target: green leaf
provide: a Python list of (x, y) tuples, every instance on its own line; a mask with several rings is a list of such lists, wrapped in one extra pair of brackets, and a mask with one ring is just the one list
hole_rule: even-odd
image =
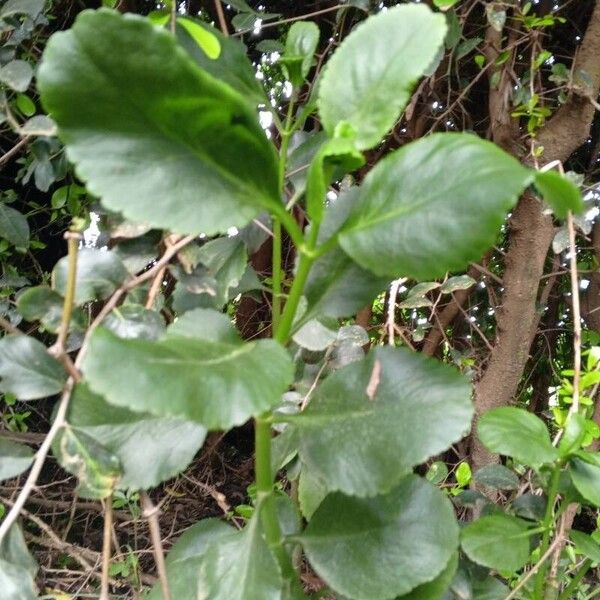
[[(17, 309), (22, 316), (29, 322), (39, 320), (47, 331), (57, 332), (61, 324), (63, 310), (64, 300), (60, 294), (46, 286), (36, 286), (27, 289), (17, 297)], [(79, 330), (84, 331), (86, 324), (86, 320), (85, 316), (81, 310), (77, 308), (73, 312), (72, 317), (71, 326)]]
[(461, 533), (461, 542), (463, 550), (471, 560), (486, 567), (502, 571), (516, 572), (523, 567), (529, 558), (530, 546), (529, 541), (528, 522), (512, 516), (500, 514), (482, 517), (466, 526)]
[(66, 424), (60, 432), (54, 444), (53, 452), (64, 469), (78, 478), (77, 492), (82, 498), (97, 499), (107, 498), (115, 489), (122, 473), (120, 462), (118, 457), (89, 435)]
[(490, 451), (512, 457), (524, 464), (535, 467), (545, 463), (551, 463), (558, 458), (558, 452), (552, 445), (547, 427), (537, 416), (525, 410), (513, 407), (501, 407), (487, 412), (480, 418), (477, 428), (478, 437)]
[[(416, 465), (441, 452), (468, 433), (472, 415), (471, 388), (467, 379), (451, 367), (401, 348), (376, 348), (362, 361), (350, 365), (329, 376), (317, 390), (306, 410), (292, 419), (299, 433), (301, 458), (317, 476), (324, 480), (329, 489), (361, 496), (372, 495), (389, 490)], [(370, 439), (368, 444), (357, 444), (358, 439)]]
[(265, 102), (265, 93), (258, 80), (253, 66), (248, 57), (246, 48), (241, 41), (231, 36), (226, 37), (217, 29), (207, 24), (197, 20), (192, 20), (196, 25), (206, 30), (219, 40), (220, 52), (218, 59), (211, 59), (198, 45), (185, 29), (178, 24), (176, 32), (177, 40), (199, 67), (214, 77), (226, 83), (241, 94), (255, 105)]
[(318, 106), (324, 128), (332, 138), (339, 126), (348, 126), (355, 131), (357, 148), (363, 150), (371, 148), (377, 144), (398, 119), (407, 103), (415, 83), (425, 72), (435, 57), (444, 39), (446, 31), (445, 18), (424, 6), (406, 5), (391, 8), (367, 19), (346, 38), (325, 67), (319, 87)]
[(198, 22), (188, 17), (178, 17), (177, 23), (182, 26), (203, 51), (209, 59), (215, 60), (219, 58), (221, 51), (221, 46), (218, 37), (206, 27), (202, 27)]
[(135, 412), (109, 404), (100, 396), (91, 392), (86, 385), (77, 385), (69, 407), (68, 423), (78, 436), (81, 431), (119, 459), (121, 473), (117, 488), (122, 489), (147, 489), (156, 486), (180, 473), (189, 465), (204, 442), (206, 431), (202, 426), (182, 419), (157, 417), (147, 413)]
[(452, 293), (456, 291), (468, 289), (476, 284), (476, 280), (468, 275), (452, 276), (444, 282), (440, 287), (440, 291), (447, 294)]
[(0, 376), (2, 380), (0, 384), (0, 391), (13, 394), (20, 400), (30, 400), (47, 397), (56, 394), (62, 390), (66, 377), (65, 371), (58, 361), (49, 355), (45, 346), (35, 339), (24, 335), (8, 335), (0, 340)]
[(163, 318), (155, 311), (149, 310), (140, 305), (132, 304), (127, 304), (114, 309), (103, 321), (103, 325), (118, 337), (128, 339), (138, 339), (155, 340), (162, 336), (165, 330), (165, 324)]
[(473, 37), (475, 38), (466, 39), (457, 46), (456, 50), (455, 57), (457, 61), (467, 55), (475, 49), (484, 39), (480, 37)]
[(447, 10), (457, 4), (459, 0), (433, 0), (434, 5), (442, 10)]
[(408, 144), (380, 161), (369, 173), (360, 189), (359, 198), (340, 234), (340, 243), (345, 252), (363, 267), (378, 275), (391, 277), (406, 276), (419, 280), (429, 280), (443, 277), (447, 271), (455, 271), (478, 259), (495, 241), (508, 209), (513, 206), (520, 192), (530, 181), (532, 174), (512, 157), (493, 144), (469, 134), (442, 133), (429, 136)]
[(518, 489), (519, 485), (519, 478), (515, 473), (502, 465), (496, 464), (491, 464), (479, 469), (474, 476), (474, 481), (479, 485), (483, 485), (492, 489), (507, 490), (511, 490)]
[(454, 553), (451, 557), (443, 571), (434, 579), (415, 588), (410, 592), (397, 598), (396, 600), (441, 600), (446, 597), (445, 595), (456, 573), (458, 565), (458, 553)]
[(464, 487), (468, 485), (471, 480), (472, 474), (470, 466), (467, 462), (461, 462), (456, 470), (455, 475), (456, 480), (458, 485)]
[(312, 351), (321, 351), (326, 349), (336, 341), (337, 337), (337, 330), (332, 329), (317, 319), (312, 319), (304, 324), (294, 335), (293, 339), (295, 343), (302, 347)]
[(36, 600), (38, 595), (34, 579), (38, 570), (38, 565), (28, 550), (20, 528), (15, 523), (9, 530), (0, 547), (0, 588), (3, 600)]
[(24, 215), (15, 209), (0, 202), (0, 236), (8, 241), (15, 246), (25, 248), (29, 245), (30, 230), (27, 220)]
[(512, 501), (511, 507), (514, 511), (516, 515), (528, 519), (535, 521), (540, 521), (543, 519), (546, 507), (546, 496), (539, 496), (532, 493), (526, 493)]
[(8, 0), (0, 9), (0, 19), (5, 19), (8, 17), (19, 14), (25, 14), (31, 17), (32, 19), (36, 17), (44, 10), (45, 0)]
[(219, 539), (209, 546), (202, 560), (199, 575), (199, 583), (197, 589), (197, 598), (215, 600), (281, 600), (282, 581), (278, 566), (264, 538), (261, 523), (261, 508), (260, 503), (256, 508), (254, 515), (242, 531)]
[(33, 453), (29, 447), (25, 445), (13, 442), (4, 438), (0, 438), (0, 481), (13, 478), (19, 475), (28, 469), (33, 460)]
[(561, 457), (562, 458), (566, 457), (580, 449), (583, 441), (586, 436), (586, 418), (582, 415), (577, 413), (573, 413), (569, 415), (558, 449)]
[(570, 460), (570, 470), (571, 478), (576, 489), (584, 498), (595, 506), (600, 507), (600, 453), (580, 452), (576, 456)]
[[(92, 300), (98, 300), (106, 298), (111, 294), (129, 277), (129, 273), (120, 260), (113, 252), (84, 248), (78, 253), (75, 289), (75, 304), (80, 305)], [(63, 257), (55, 266), (52, 273), (52, 285), (55, 290), (64, 296), (66, 292), (68, 277), (68, 257)]]
[(368, 499), (352, 497), (337, 493), (327, 496), (316, 511), (300, 539), (310, 563), (320, 577), (335, 591), (354, 599), (373, 598), (389, 598), (408, 593), (418, 586), (430, 581), (443, 571), (457, 548), (458, 529), (450, 502), (439, 490), (429, 483), (411, 474), (404, 478), (398, 486), (387, 495)]
[(199, 422), (209, 429), (229, 429), (276, 405), (292, 379), (292, 363), (286, 351), (278, 344), (271, 340), (244, 343), (239, 338), (218, 340), (181, 335), (177, 328), (165, 338), (154, 342), (140, 339), (130, 340), (120, 339), (105, 329), (100, 328), (91, 336), (89, 349), (82, 367), (92, 390), (103, 395), (111, 404), (160, 416), (180, 417)]
[[(121, 212), (129, 219), (180, 233), (215, 233), (246, 224), (263, 208), (280, 209), (275, 151), (260, 127), (253, 107), (238, 93), (197, 66), (168, 32), (155, 27), (146, 19), (130, 14), (123, 16), (113, 11), (103, 9), (80, 13), (72, 30), (53, 35), (48, 44), (39, 71), (38, 80), (45, 106), (57, 123), (68, 154), (91, 193), (101, 198), (107, 208)], [(161, 86), (147, 84), (155, 81), (158, 71), (161, 75)]]
[[(229, 537), (235, 533), (235, 529), (229, 525), (217, 519), (205, 519), (194, 524), (181, 535), (171, 549), (166, 559), (167, 575), (172, 598), (179, 600), (198, 600), (198, 572), (203, 558), (211, 543), (216, 543), (219, 539)], [(161, 585), (158, 581), (145, 600), (163, 600)]]
[(12, 89), (19, 92), (25, 92), (28, 88), (31, 82), (33, 75), (33, 70), (31, 66), (28, 62), (21, 60), (13, 60), (4, 65), (0, 70), (0, 82), (3, 83)]
[(318, 26), (314, 22), (302, 21), (295, 21), (288, 31), (284, 53), (281, 59), (288, 72), (290, 81), (296, 88), (301, 85), (308, 74), (312, 65), (313, 58), (319, 41), (320, 33)]
[(575, 543), (577, 549), (588, 558), (595, 563), (600, 563), (600, 545), (590, 536), (582, 532), (575, 530), (571, 530), (570, 535), (571, 540)]
[[(345, 252), (336, 247), (315, 262), (309, 274), (304, 293), (308, 302), (307, 312), (303, 316), (298, 325), (316, 316), (345, 317), (352, 315), (371, 302), (388, 284), (389, 278), (376, 276), (356, 264)], [(326, 210), (319, 235), (319, 245), (331, 239), (342, 226), (358, 200), (358, 188), (352, 188), (339, 196)]]
[(36, 112), (36, 105), (30, 97), (25, 94), (18, 94), (16, 98), (16, 105), (19, 111), (24, 115), (28, 117), (33, 116)]
[(577, 186), (568, 178), (555, 171), (538, 172), (535, 175), (535, 186), (540, 192), (547, 203), (552, 209), (555, 215), (560, 219), (566, 219), (569, 211), (578, 214), (582, 213), (585, 208), (581, 192)]
[(313, 471), (307, 465), (303, 465), (300, 474), (298, 484), (298, 501), (303, 516), (309, 521), (317, 509), (328, 493), (326, 483)]

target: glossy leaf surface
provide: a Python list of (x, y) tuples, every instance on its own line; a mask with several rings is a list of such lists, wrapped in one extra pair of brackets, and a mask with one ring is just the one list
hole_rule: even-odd
[(558, 451), (552, 445), (548, 430), (543, 421), (528, 411), (513, 407), (502, 407), (487, 412), (480, 418), (477, 428), (477, 434), (487, 448), (494, 452), (515, 458), (524, 464), (532, 466), (538, 466), (544, 463), (550, 463), (558, 458)]
[(319, 90), (318, 107), (325, 130), (331, 138), (340, 125), (347, 125), (355, 131), (357, 148), (365, 150), (376, 145), (397, 120), (408, 101), (413, 87), (433, 60), (443, 42), (446, 31), (445, 19), (423, 6), (408, 5), (395, 7), (370, 18), (354, 30), (344, 41), (329, 61), (322, 76)]
[(0, 384), (0, 391), (12, 393), (20, 400), (32, 400), (53, 395), (61, 391), (66, 378), (65, 371), (58, 361), (49, 355), (45, 346), (35, 339), (24, 335), (10, 335), (0, 339), (0, 376), (2, 380)]
[(206, 430), (198, 424), (181, 419), (165, 417), (157, 417), (148, 413), (133, 412), (127, 409), (108, 404), (101, 396), (93, 393), (84, 385), (78, 385), (71, 401), (67, 418), (71, 428), (78, 432), (83, 432), (119, 459), (121, 470), (118, 486), (121, 489), (147, 489), (171, 478), (183, 471), (193, 459), (203, 443), (206, 435)]
[[(329, 376), (319, 388), (305, 411), (292, 419), (300, 437), (300, 454), (302, 459), (318, 477), (324, 480), (329, 489), (361, 496), (372, 495), (389, 490), (416, 465), (446, 449), (468, 432), (472, 415), (471, 390), (468, 380), (452, 368), (404, 349), (376, 348), (365, 360), (352, 364)], [(356, 443), (364, 438), (368, 443)]]
[(461, 270), (472, 261), (476, 261), (495, 241), (507, 212), (515, 203), (519, 194), (532, 178), (532, 174), (516, 160), (493, 144), (469, 134), (445, 133), (432, 135), (409, 144), (387, 156), (371, 170), (360, 189), (359, 198), (340, 234), (340, 243), (345, 252), (363, 267), (378, 275), (394, 277), (407, 276), (419, 280), (429, 280), (443, 277), (447, 271)]
[(266, 340), (244, 343), (237, 336), (218, 339), (181, 335), (177, 328), (159, 341), (120, 339), (105, 329), (98, 329), (91, 337), (89, 350), (82, 367), (92, 390), (102, 395), (112, 404), (161, 416), (179, 417), (197, 421), (209, 429), (228, 429), (276, 405), (292, 378), (292, 364), (285, 350), (274, 341)]
[(368, 499), (352, 497), (337, 493), (327, 496), (315, 513), (301, 537), (301, 541), (311, 565), (323, 580), (336, 591), (354, 600), (380, 600), (394, 598), (430, 581), (443, 571), (456, 549), (458, 541), (458, 529), (450, 502), (431, 484), (413, 475), (409, 475), (388, 495)]
[(72, 29), (52, 37), (45, 51), (38, 78), (45, 106), (57, 123), (68, 154), (91, 193), (100, 197), (106, 207), (122, 213), (129, 219), (182, 233), (214, 233), (245, 224), (264, 206), (278, 206), (276, 161), (274, 150), (261, 129), (253, 109), (242, 96), (198, 67), (168, 32), (155, 27), (146, 19), (105, 10), (81, 12)]

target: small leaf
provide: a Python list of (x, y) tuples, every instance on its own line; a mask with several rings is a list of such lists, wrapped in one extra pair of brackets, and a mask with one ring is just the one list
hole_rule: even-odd
[(31, 66), (28, 62), (21, 60), (12, 60), (1, 68), (0, 69), (0, 81), (12, 89), (19, 92), (25, 92), (28, 88), (31, 82), (33, 75), (33, 70)]
[[(576, 413), (571, 413), (565, 427), (564, 433), (560, 441), (559, 448), (559, 453), (562, 459), (579, 450), (586, 435), (586, 420), (583, 415)], [(594, 371), (594, 373), (600, 374), (599, 372)]]
[(308, 466), (303, 465), (300, 473), (298, 485), (298, 499), (301, 512), (308, 522), (328, 493), (327, 487), (324, 481), (316, 474), (310, 470)]
[(200, 25), (195, 21), (187, 17), (177, 17), (177, 23), (183, 27), (192, 38), (210, 59), (215, 60), (219, 58), (221, 51), (221, 46), (218, 38), (207, 28)]
[(433, 0), (434, 5), (442, 10), (447, 10), (451, 8), (458, 3), (459, 0)]
[(578, 214), (584, 212), (585, 206), (579, 188), (568, 178), (561, 175), (555, 171), (547, 171), (545, 172), (536, 172), (535, 179), (535, 186), (541, 193), (544, 199), (550, 206), (557, 217), (565, 220), (569, 211)]
[(421, 5), (405, 5), (394, 7), (369, 18), (355, 29), (342, 43), (328, 63), (320, 81), (318, 104), (323, 125), (329, 136), (333, 138), (337, 128), (344, 124), (355, 131), (357, 149), (363, 150), (371, 148), (377, 144), (397, 120), (408, 101), (415, 82), (423, 75), (438, 52), (446, 34), (446, 25), (444, 17)]
[(435, 461), (429, 468), (426, 474), (426, 479), (432, 483), (436, 485), (442, 483), (447, 477), (449, 473), (447, 465), (442, 461)]
[(320, 351), (324, 350), (332, 344), (337, 338), (337, 331), (332, 330), (317, 319), (312, 319), (304, 324), (293, 336), (293, 340), (300, 346), (312, 351)]
[(270, 600), (281, 600), (282, 581), (278, 566), (269, 547), (264, 539), (261, 523), (261, 507), (259, 503), (252, 518), (242, 531), (218, 539), (209, 546), (201, 562), (197, 592), (197, 600)]
[(520, 193), (531, 181), (532, 173), (495, 145), (469, 134), (442, 133), (431, 135), (406, 145), (384, 158), (370, 171), (360, 189), (359, 196), (348, 219), (340, 231), (339, 240), (344, 251), (361, 266), (380, 276), (408, 276), (417, 280), (430, 280), (445, 276), (446, 271), (455, 271), (478, 259), (495, 241), (508, 209), (515, 203)]
[(398, 308), (413, 309), (433, 306), (433, 302), (428, 298), (424, 296), (413, 295), (411, 294), (407, 299), (398, 304)]
[(58, 361), (49, 355), (45, 346), (33, 338), (23, 335), (8, 335), (0, 340), (0, 376), (2, 380), (0, 384), (0, 391), (14, 394), (19, 400), (30, 400), (47, 397), (56, 394), (62, 390), (66, 377), (65, 371)]
[(588, 501), (595, 506), (600, 507), (600, 453), (580, 452), (576, 456), (570, 460), (570, 472), (573, 483), (578, 492)]
[[(451, 505), (447, 498), (431, 484), (413, 475), (409, 475), (389, 494), (366, 499), (346, 496), (340, 493), (330, 494), (319, 506), (301, 537), (301, 541), (311, 565), (322, 579), (334, 590), (350, 598), (390, 598), (407, 593), (441, 573), (455, 552), (457, 545), (458, 530)], [(420, 518), (427, 513), (428, 519)]]
[(295, 21), (288, 31), (284, 53), (281, 59), (288, 72), (290, 80), (295, 87), (300, 86), (310, 71), (315, 51), (319, 41), (320, 34), (318, 26), (314, 22), (302, 21)]
[(292, 364), (287, 352), (278, 344), (271, 340), (243, 343), (240, 338), (215, 341), (204, 337), (189, 337), (180, 334), (176, 328), (163, 339), (157, 341), (119, 339), (106, 329), (100, 328), (91, 336), (89, 349), (83, 364), (83, 369), (92, 390), (103, 395), (111, 404), (156, 415), (186, 418), (200, 423), (209, 429), (229, 429), (278, 404), (282, 394), (292, 380)]
[(165, 330), (165, 324), (163, 319), (160, 314), (154, 311), (146, 309), (142, 305), (127, 304), (126, 305), (116, 308), (107, 316), (103, 322), (104, 326), (120, 338), (131, 339), (138, 339), (155, 340), (162, 336)]
[(474, 481), (478, 484), (494, 489), (503, 490), (511, 490), (518, 489), (519, 485), (519, 478), (515, 473), (502, 465), (492, 464), (479, 469), (474, 476)]
[(588, 558), (595, 563), (600, 563), (600, 545), (590, 536), (582, 532), (575, 530), (571, 530), (570, 534), (571, 540), (576, 544), (576, 549)]
[(157, 417), (147, 413), (135, 412), (108, 404), (101, 396), (92, 393), (86, 385), (77, 385), (69, 406), (67, 419), (75, 436), (86, 435), (81, 441), (85, 446), (85, 440), (91, 439), (116, 458), (120, 467), (117, 489), (147, 489), (156, 486), (180, 473), (189, 465), (204, 442), (206, 431), (202, 426), (182, 419)]
[(543, 519), (546, 507), (546, 496), (539, 496), (532, 493), (527, 493), (520, 496), (513, 501), (511, 506), (517, 516), (536, 521), (540, 521)]
[(558, 452), (552, 445), (547, 427), (537, 416), (525, 410), (512, 407), (503, 407), (488, 411), (480, 418), (477, 430), (479, 438), (488, 449), (494, 452), (515, 458), (523, 464), (536, 467), (542, 464), (554, 462), (558, 457)]
[(30, 16), (33, 20), (44, 10), (45, 0), (8, 0), (0, 9), (0, 19), (5, 19), (14, 15), (23, 14)]
[(455, 477), (458, 484), (463, 487), (467, 486), (470, 483), (472, 475), (470, 466), (467, 462), (463, 462), (459, 464), (459, 465), (455, 473)]
[(457, 61), (467, 55), (475, 49), (484, 39), (480, 37), (475, 37), (473, 38), (467, 39), (460, 43), (456, 48), (455, 57)]
[(26, 219), (24, 215), (15, 209), (0, 202), (0, 236), (8, 241), (16, 247), (25, 248), (29, 245), (30, 229)]
[(13, 442), (4, 438), (0, 438), (0, 481), (13, 478), (19, 475), (28, 469), (33, 460), (33, 453), (29, 447), (25, 445)]
[(463, 550), (471, 560), (486, 567), (502, 571), (515, 572), (524, 566), (528, 559), (530, 550), (529, 540), (528, 523), (521, 519), (507, 515), (497, 515), (482, 517), (466, 526), (461, 533), (461, 542)]
[(36, 105), (30, 97), (25, 94), (18, 94), (16, 98), (16, 105), (20, 112), (24, 115), (28, 117), (32, 117), (36, 112)]
[(476, 284), (476, 280), (468, 275), (452, 276), (442, 284), (440, 288), (440, 292), (447, 294), (452, 293), (456, 291), (468, 289)]
[(82, 498), (97, 499), (103, 499), (108, 497), (114, 490), (122, 472), (118, 458), (93, 438), (81, 431), (75, 429), (68, 425), (65, 425), (56, 440), (54, 452), (63, 468), (70, 473), (77, 476), (78, 480), (77, 492)]
[[(104, 299), (115, 291), (130, 275), (120, 260), (113, 252), (84, 248), (78, 253), (77, 262), (77, 270), (75, 286), (75, 303), (80, 305), (92, 300)], [(52, 284), (54, 289), (64, 296), (66, 292), (68, 273), (68, 257), (63, 257), (56, 265), (52, 273)]]
[[(39, 320), (47, 331), (57, 332), (62, 322), (62, 317), (64, 301), (62, 296), (47, 286), (36, 286), (27, 289), (17, 297), (17, 309), (22, 316), (29, 322)], [(85, 316), (80, 309), (74, 309), (72, 316), (71, 326), (79, 330), (85, 330), (86, 322)]]
[[(203, 519), (190, 527), (177, 539), (166, 558), (167, 575), (172, 598), (179, 600), (198, 600), (198, 571), (203, 558), (211, 544), (215, 543), (222, 538), (227, 538), (235, 533), (235, 529), (229, 525), (217, 519)], [(158, 581), (150, 592), (145, 600), (163, 600), (161, 585)]]
[(57, 127), (55, 122), (49, 117), (45, 115), (37, 115), (27, 120), (20, 130), (21, 135), (42, 136), (52, 137), (57, 135)]
[(264, 53), (277, 53), (281, 54), (285, 51), (285, 47), (279, 40), (271, 39), (260, 40), (256, 46), (256, 49)]
[(15, 523), (9, 530), (0, 547), (0, 588), (3, 600), (35, 600), (39, 597), (34, 580), (38, 570), (38, 566), (35, 560), (28, 551), (23, 535), (19, 526)]
[(502, 9), (502, 4), (497, 4), (493, 2), (486, 5), (486, 14), (488, 22), (493, 29), (498, 32), (501, 33), (504, 27), (506, 20), (506, 10)]
[(446, 597), (446, 593), (448, 590), (457, 570), (458, 564), (458, 552), (451, 556), (451, 557), (443, 571), (434, 579), (415, 588), (406, 595), (399, 596), (396, 600), (441, 600)]
[[(329, 376), (317, 390), (306, 410), (292, 419), (300, 437), (300, 453), (302, 460), (314, 474), (324, 480), (328, 489), (361, 496), (373, 495), (390, 489), (415, 466), (444, 450), (467, 433), (472, 415), (471, 390), (466, 378), (450, 367), (400, 348), (376, 348), (362, 361), (351, 364)], [(370, 399), (368, 389), (376, 362), (379, 362), (379, 382)], [(356, 443), (366, 435), (370, 438), (368, 444)]]

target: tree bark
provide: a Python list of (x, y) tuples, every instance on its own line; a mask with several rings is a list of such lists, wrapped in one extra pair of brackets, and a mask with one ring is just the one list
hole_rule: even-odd
[[(516, 391), (529, 355), (529, 351), (539, 320), (537, 305), (538, 290), (548, 250), (553, 237), (553, 226), (551, 218), (542, 214), (541, 204), (527, 193), (521, 199), (510, 221), (510, 242), (506, 257), (505, 284), (502, 307), (498, 312), (497, 337), (488, 365), (481, 378), (475, 385), (475, 425), (479, 416), (491, 409), (510, 404)], [(587, 30), (576, 59), (575, 69), (584, 69), (590, 77), (592, 85), (587, 97), (576, 92), (539, 133), (537, 142), (544, 147), (543, 159), (545, 163), (555, 160), (565, 161), (588, 137), (595, 110), (589, 98), (597, 98), (600, 86), (600, 2), (596, 2)], [(472, 461), (476, 469), (498, 460), (497, 456), (490, 454), (474, 434), (472, 442)]]

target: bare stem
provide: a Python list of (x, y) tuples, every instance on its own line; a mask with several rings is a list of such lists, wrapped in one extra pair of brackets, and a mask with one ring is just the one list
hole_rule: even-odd
[(214, 0), (215, 9), (217, 13), (218, 18), (220, 27), (222, 32), (225, 36), (229, 36), (229, 33), (221, 2), (221, 0)]
[(105, 501), (104, 506), (104, 524), (103, 537), (102, 558), (101, 583), (100, 600), (109, 600), (109, 572), (111, 556), (111, 538), (113, 522), (112, 493)]
[(142, 491), (140, 497), (144, 517), (147, 519), (151, 538), (157, 571), (161, 586), (163, 600), (171, 600), (162, 542), (158, 518), (159, 510), (154, 504), (146, 492)]

